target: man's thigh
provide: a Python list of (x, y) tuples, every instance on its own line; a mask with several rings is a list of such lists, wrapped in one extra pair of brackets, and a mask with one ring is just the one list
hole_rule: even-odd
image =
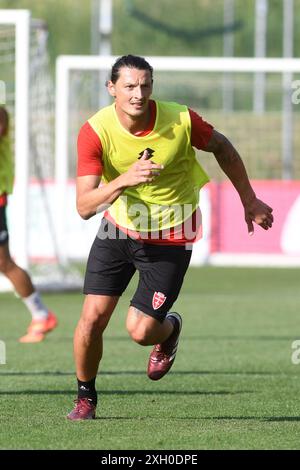
[(191, 250), (186, 250), (184, 246), (164, 246), (144, 244), (143, 250), (137, 250), (135, 258), (135, 265), (139, 273), (139, 281), (137, 289), (131, 301), (131, 305), (137, 308), (147, 314), (162, 322), (178, 296), (183, 283), (184, 277), (189, 265), (191, 257)]
[(97, 236), (91, 248), (87, 264), (84, 285), (84, 293), (98, 295), (121, 296), (131, 279), (135, 271), (135, 268), (130, 259), (127, 248), (127, 240), (111, 239), (100, 239)]

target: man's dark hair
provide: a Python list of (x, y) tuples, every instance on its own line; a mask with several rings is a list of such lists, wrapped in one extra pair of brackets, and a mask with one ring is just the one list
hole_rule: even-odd
[(153, 69), (147, 61), (142, 57), (129, 54), (118, 58), (112, 67), (110, 81), (115, 84), (118, 79), (120, 75), (120, 69), (124, 67), (133, 68), (140, 70), (149, 70), (152, 81), (153, 79)]

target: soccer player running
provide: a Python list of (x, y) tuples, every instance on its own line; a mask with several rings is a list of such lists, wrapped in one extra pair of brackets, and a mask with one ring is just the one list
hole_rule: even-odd
[(9, 237), (6, 219), (7, 195), (11, 193), (13, 189), (14, 169), (9, 132), (9, 115), (5, 107), (1, 106), (0, 109), (0, 273), (4, 274), (11, 282), (16, 292), (21, 298), (31, 314), (32, 319), (25, 335), (18, 340), (22, 343), (35, 343), (40, 342), (44, 339), (46, 334), (53, 330), (57, 325), (57, 321), (56, 317), (44, 304), (39, 294), (35, 289), (27, 272), (17, 265), (11, 257), (9, 249)]
[(185, 247), (199, 238), (201, 227), (198, 204), (199, 190), (209, 179), (196, 159), (194, 147), (214, 154), (218, 163), (235, 187), (243, 204), (248, 231), (253, 234), (255, 222), (267, 231), (273, 224), (272, 208), (257, 198), (252, 188), (240, 156), (228, 139), (186, 106), (175, 103), (150, 99), (153, 83), (153, 69), (146, 60), (138, 56), (128, 55), (118, 59), (112, 67), (110, 79), (107, 84), (108, 92), (114, 99), (114, 103), (96, 113), (81, 128), (78, 139), (77, 209), (83, 219), (87, 219), (106, 209), (98, 234), (92, 246), (87, 264), (84, 287), (85, 299), (81, 317), (76, 328), (74, 339), (74, 352), (77, 374), (78, 394), (74, 409), (67, 415), (70, 420), (94, 419), (97, 402), (95, 381), (103, 350), (102, 335), (119, 300), (136, 270), (139, 274), (139, 282), (128, 311), (126, 324), (129, 334), (133, 340), (143, 346), (154, 345), (149, 359), (147, 374), (150, 379), (159, 380), (170, 370), (175, 358), (182, 322), (181, 315), (170, 310), (180, 291), (191, 256), (191, 250)]

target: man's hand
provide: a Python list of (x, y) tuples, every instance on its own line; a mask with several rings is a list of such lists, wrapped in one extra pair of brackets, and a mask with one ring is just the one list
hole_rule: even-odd
[(265, 230), (267, 230), (272, 227), (273, 221), (274, 219), (272, 213), (273, 209), (262, 201), (255, 197), (248, 203), (244, 203), (245, 219), (248, 227), (248, 231), (249, 235), (253, 235), (254, 231), (254, 227), (253, 222), (259, 225)]
[(136, 186), (142, 183), (150, 183), (160, 174), (160, 170), (163, 169), (163, 165), (155, 164), (149, 159), (149, 155), (147, 150), (145, 150), (141, 158), (128, 169), (129, 170), (118, 178), (122, 179), (122, 183), (125, 187)]

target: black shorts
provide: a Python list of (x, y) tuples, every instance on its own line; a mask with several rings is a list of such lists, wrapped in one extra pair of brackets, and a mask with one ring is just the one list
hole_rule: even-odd
[(8, 232), (6, 217), (6, 206), (0, 206), (0, 246), (3, 245), (7, 244), (8, 242), (9, 237)]
[[(130, 304), (138, 309), (162, 322), (178, 296), (190, 261), (192, 250), (188, 250), (183, 246), (160, 245), (148, 244), (129, 238), (104, 218), (97, 236), (91, 248), (87, 264), (84, 286), (84, 293), (98, 295), (121, 296), (125, 290), (136, 270), (139, 274), (138, 286)], [(104, 236), (109, 231), (117, 236), (112, 237)]]

